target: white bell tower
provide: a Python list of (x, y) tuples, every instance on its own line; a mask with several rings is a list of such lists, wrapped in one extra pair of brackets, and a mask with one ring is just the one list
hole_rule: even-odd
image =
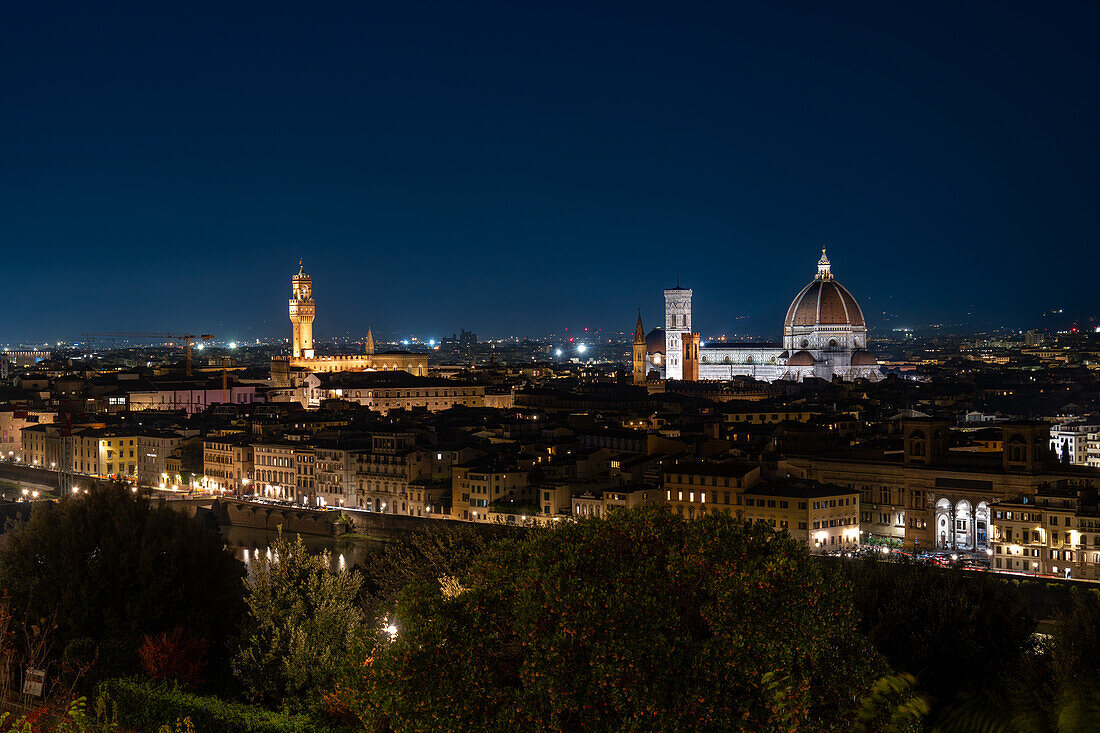
[(683, 334), (691, 332), (692, 290), (680, 287), (678, 283), (675, 288), (664, 290), (666, 321), (665, 329), (666, 349), (665, 356), (666, 360), (665, 373), (666, 379), (675, 379), (679, 380), (683, 378)]

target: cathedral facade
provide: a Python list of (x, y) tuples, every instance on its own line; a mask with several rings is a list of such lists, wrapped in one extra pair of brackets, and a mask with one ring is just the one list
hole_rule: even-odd
[(833, 278), (829, 260), (823, 248), (815, 277), (793, 298), (784, 322), (782, 342), (778, 344), (728, 344), (700, 345), (699, 334), (692, 331), (691, 312), (692, 290), (678, 286), (665, 291), (665, 327), (644, 334), (640, 318), (635, 332), (633, 355), (633, 379), (639, 383), (647, 379), (720, 380), (743, 376), (771, 382), (781, 380), (801, 381), (807, 377), (877, 380), (883, 378), (877, 359), (867, 349), (867, 328), (861, 309), (850, 292)]

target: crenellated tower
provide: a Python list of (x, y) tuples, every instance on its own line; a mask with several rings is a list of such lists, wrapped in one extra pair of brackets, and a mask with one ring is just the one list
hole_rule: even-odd
[(646, 380), (646, 341), (639, 309), (633, 342), (632, 353), (632, 367), (633, 383), (637, 385), (644, 384)]
[(314, 358), (314, 351), (312, 333), (312, 323), (315, 317), (315, 305), (312, 297), (311, 282), (311, 277), (303, 273), (301, 259), (299, 271), (292, 279), (292, 296), (289, 302), (289, 314), (293, 329), (292, 340), (292, 357), (297, 358)]

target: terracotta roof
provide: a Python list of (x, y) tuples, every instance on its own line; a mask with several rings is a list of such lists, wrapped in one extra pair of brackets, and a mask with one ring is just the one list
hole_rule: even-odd
[(807, 366), (812, 366), (817, 362), (812, 355), (806, 351), (802, 350), (797, 352), (789, 358), (787, 365), (792, 366), (800, 367)]
[(663, 328), (658, 327), (651, 330), (645, 337), (647, 353), (651, 354), (658, 353), (664, 354), (666, 348), (665, 333)]
[(785, 327), (798, 326), (837, 325), (866, 326), (861, 310), (853, 297), (847, 289), (832, 279), (814, 279), (794, 299), (788, 311), (785, 321)]

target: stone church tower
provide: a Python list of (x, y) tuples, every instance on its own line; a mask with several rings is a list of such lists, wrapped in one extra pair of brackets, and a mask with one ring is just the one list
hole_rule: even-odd
[(646, 340), (639, 309), (632, 350), (632, 367), (633, 383), (636, 385), (644, 384), (647, 376), (646, 371)]
[(311, 291), (311, 277), (304, 274), (300, 260), (300, 268), (298, 273), (292, 277), (292, 297), (289, 301), (289, 314), (292, 325), (292, 357), (297, 358), (314, 358), (314, 350), (312, 332), (312, 323), (315, 317), (315, 306)]
[(666, 324), (665, 328), (666, 350), (665, 358), (666, 364), (665, 375), (667, 379), (683, 380), (683, 335), (691, 333), (691, 308), (692, 290), (680, 287), (678, 283), (675, 288), (664, 290), (665, 300)]
[(683, 358), (682, 381), (699, 381), (699, 370), (700, 356), (699, 352), (701, 337), (699, 333), (686, 333), (681, 335), (683, 350), (682, 356)]

